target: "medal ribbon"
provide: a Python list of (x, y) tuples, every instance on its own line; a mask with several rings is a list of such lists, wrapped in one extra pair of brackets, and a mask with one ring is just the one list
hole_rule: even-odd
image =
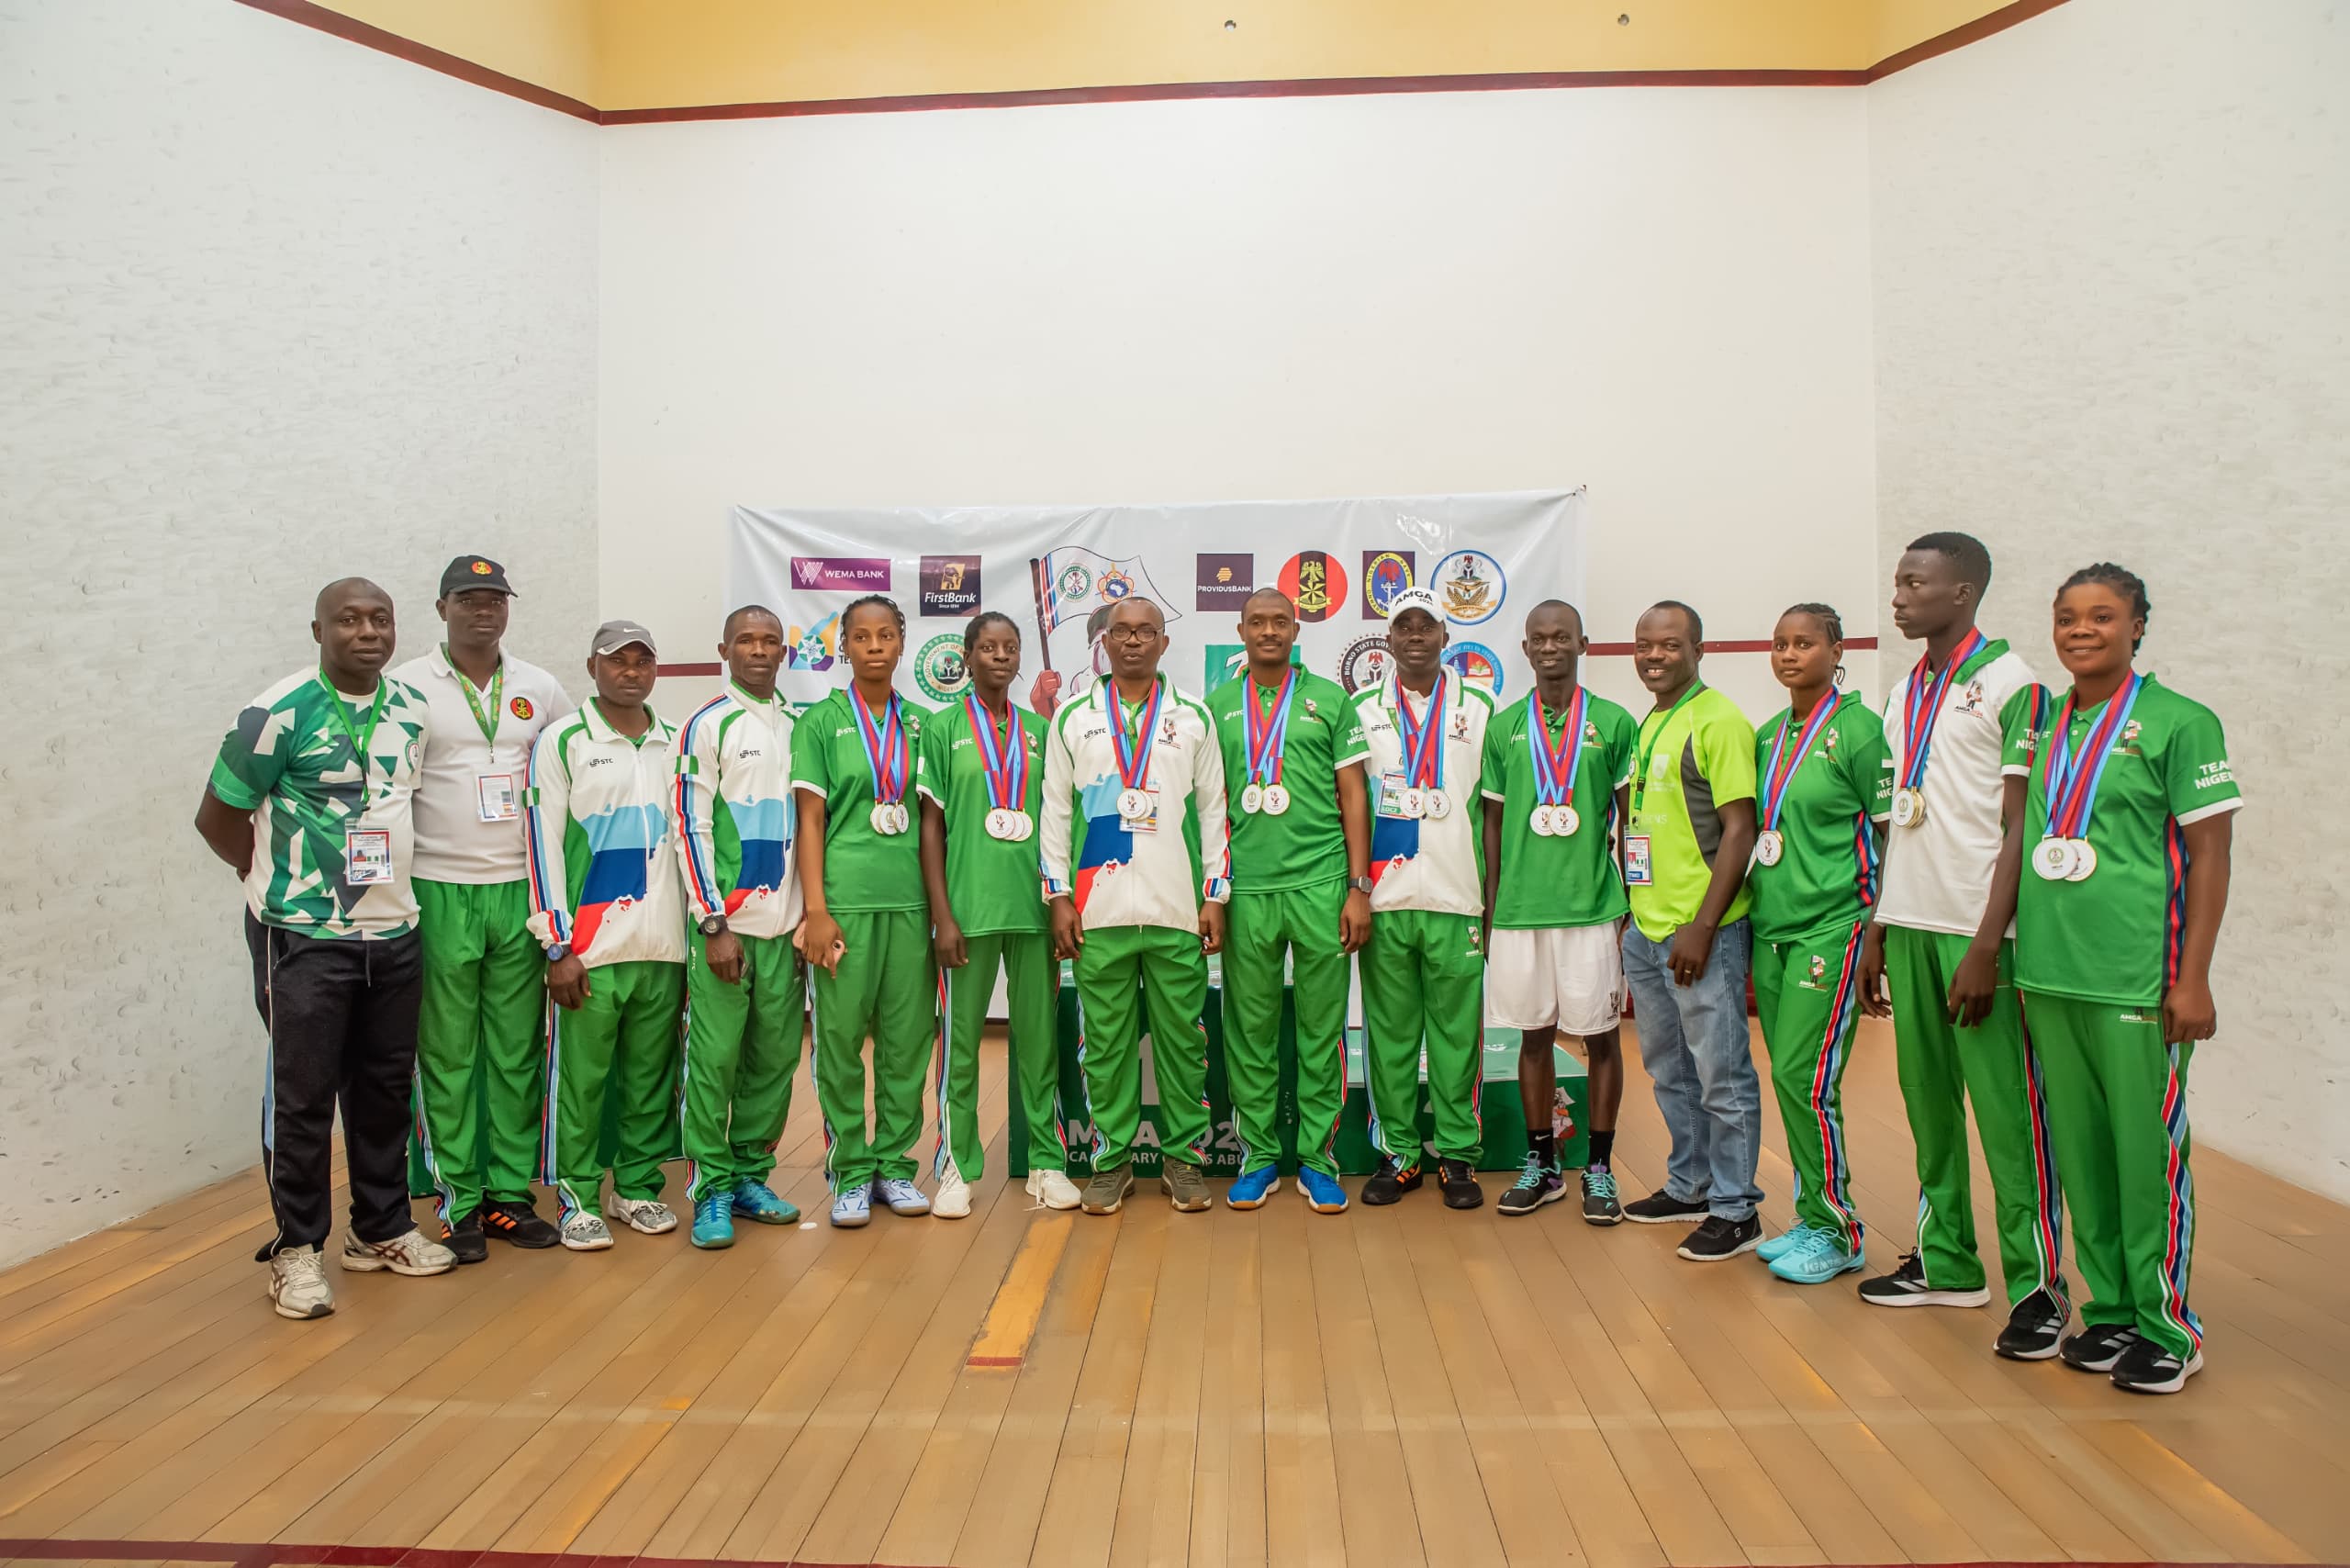
[(372, 784), (370, 779), (372, 738), (387, 705), (388, 685), (379, 677), (365, 728), (363, 732), (354, 726), (344, 697), (327, 677), (322, 666), (319, 678), (330, 699), (330, 706), (341, 729), (352, 746), (360, 775), (363, 815), (366, 806), (372, 803)]
[(873, 780), (876, 801), (884, 804), (898, 804), (903, 797), (908, 776), (908, 755), (903, 728), (901, 701), (893, 691), (878, 724), (861, 696), (852, 689), (849, 694), (860, 737)]
[(2076, 694), (2069, 694), (2050, 739), (2045, 780), (2048, 834), (2071, 839), (2084, 839), (2102, 776), (2111, 756), (2114, 740), (2123, 729), (2143, 687), (2143, 678), (2133, 670), (2125, 685), (2109, 699), (2076, 753), (2068, 746), (2069, 727), (2075, 716)]
[(1566, 711), (1566, 724), (1555, 747), (1549, 738), (1548, 711), (1538, 691), (1529, 692), (1528, 700), (1528, 740), (1533, 762), (1539, 802), (1546, 806), (1571, 803), (1579, 770), (1587, 701), (1586, 690), (1578, 684)]
[(1961, 666), (1985, 645), (1986, 640), (1977, 628), (1951, 656), (1939, 676), (1933, 676), (1923, 655), (1912, 672), (1905, 699), (1904, 747), (1906, 755), (1899, 777), (1903, 789), (1920, 790), (1933, 734), (1948, 689)]
[(488, 689), (486, 704), (468, 677), (456, 665), (444, 644), (442, 650), (452, 672), (459, 680), (473, 717), (486, 742), (494, 749), (498, 727), (504, 670), (502, 656)]
[(1155, 748), (1163, 687), (1155, 679), (1151, 695), (1140, 711), (1139, 734), (1130, 734), (1126, 727), (1124, 703), (1113, 680), (1102, 683), (1103, 698), (1113, 718), (1112, 732), (1115, 762), (1125, 789), (1137, 790), (1147, 789), (1150, 760)]
[(1825, 700), (1817, 703), (1797, 738), (1792, 755), (1785, 750), (1793, 712), (1781, 721), (1767, 767), (1762, 826), (1765, 831), (1776, 830), (1787, 789), (1841, 702), (1843, 692), (1832, 689)]
[(1416, 726), (1410, 717), (1408, 695), (1399, 684), (1396, 692), (1397, 726), (1403, 746), (1407, 785), (1423, 790), (1442, 788), (1444, 769), (1442, 738), (1448, 707), (1446, 672), (1439, 670), (1422, 722)]
[(1007, 734), (999, 736), (994, 722), (974, 692), (967, 692), (965, 700), (968, 720), (982, 755), (985, 780), (991, 807), (1019, 811), (1024, 806), (1029, 760), (1019, 734), (1021, 726), (1007, 700)]
[(1277, 783), (1280, 779), (1297, 672), (1293, 665), (1287, 669), (1271, 713), (1263, 712), (1262, 691), (1252, 676), (1244, 676), (1248, 689), (1244, 709), (1245, 732), (1249, 781), (1260, 784)]

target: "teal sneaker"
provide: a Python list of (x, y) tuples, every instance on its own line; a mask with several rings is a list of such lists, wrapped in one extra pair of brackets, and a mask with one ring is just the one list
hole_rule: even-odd
[(695, 1201), (690, 1238), (693, 1246), (699, 1249), (715, 1249), (729, 1248), (734, 1243), (732, 1194), (713, 1192), (706, 1193)]
[(1310, 1206), (1318, 1214), (1330, 1215), (1343, 1213), (1348, 1205), (1348, 1196), (1340, 1182), (1335, 1178), (1311, 1167), (1302, 1167), (1298, 1175), (1298, 1183)]
[(1797, 1249), (1814, 1231), (1801, 1221), (1783, 1232), (1765, 1239), (1755, 1249), (1756, 1256), (1767, 1264), (1790, 1252)]
[(1278, 1191), (1280, 1184), (1278, 1166), (1269, 1164), (1244, 1172), (1233, 1181), (1227, 1197), (1228, 1207), (1246, 1210), (1261, 1206), (1272, 1193)]
[(1842, 1274), (1862, 1271), (1866, 1261), (1861, 1254), (1847, 1250), (1840, 1237), (1829, 1232), (1815, 1229), (1807, 1230), (1803, 1243), (1784, 1252), (1768, 1265), (1771, 1274), (1797, 1284), (1822, 1284)]
[(763, 1182), (745, 1179), (737, 1183), (730, 1194), (732, 1213), (735, 1215), (767, 1225), (793, 1225), (800, 1220), (800, 1211), (789, 1202), (782, 1199)]

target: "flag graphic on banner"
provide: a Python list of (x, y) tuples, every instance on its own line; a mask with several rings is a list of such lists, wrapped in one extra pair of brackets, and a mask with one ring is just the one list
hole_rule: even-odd
[(1090, 667), (1097, 664), (1099, 635), (1093, 618), (1126, 598), (1142, 597), (1154, 602), (1169, 623), (1181, 614), (1152, 580), (1142, 557), (1112, 558), (1080, 546), (1062, 546), (1030, 563), (1040, 632), (1045, 642), (1045, 667)]

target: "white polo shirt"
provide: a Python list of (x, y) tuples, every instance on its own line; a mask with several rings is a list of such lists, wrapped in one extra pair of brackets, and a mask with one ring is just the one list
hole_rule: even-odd
[[(1442, 670), (1449, 711), (1441, 744), (1443, 788), (1452, 809), (1441, 819), (1404, 817), (1399, 798), (1406, 786), (1403, 737), (1396, 722), (1397, 702), (1406, 700), (1391, 668), (1387, 681), (1355, 694), (1353, 701), (1370, 755), (1368, 768), (1373, 814), (1371, 856), (1373, 911), (1416, 910), (1475, 916), (1484, 911), (1478, 842), (1483, 818), (1483, 761), (1494, 705), (1491, 697), (1449, 669)], [(1426, 703), (1411, 698), (1413, 718), (1422, 720)]]
[[(461, 884), (491, 884), (523, 880), (529, 873), (520, 818), (522, 792), (532, 745), (546, 725), (573, 712), (576, 706), (551, 674), (509, 654), (502, 655), (503, 677), (495, 716), (495, 743), (486, 738), (467, 700), (463, 679), (449, 664), (444, 649), (437, 645), (429, 655), (404, 663), (392, 674), (424, 695), (430, 718), (429, 737), (413, 808), (415, 844), (412, 875), (421, 879)], [(487, 690), (479, 694), (487, 712)], [(485, 812), (505, 813), (488, 821)]]
[[(1986, 910), (2002, 836), (2004, 711), (2010, 699), (2034, 683), (2031, 668), (2002, 642), (1994, 639), (1953, 678), (1933, 728), (1922, 788), (1927, 809), (1923, 822), (1912, 827), (1887, 825), (1888, 843), (1876, 919), (1884, 924), (1971, 936), (1976, 933)], [(1905, 708), (1915, 666), (1895, 684), (1887, 699), (1884, 722), (1897, 788), (1906, 756)]]

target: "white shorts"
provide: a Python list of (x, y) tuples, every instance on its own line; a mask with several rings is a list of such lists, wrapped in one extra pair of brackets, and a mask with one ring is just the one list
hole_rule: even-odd
[(1535, 930), (1494, 930), (1491, 935), (1485, 985), (1485, 1023), (1490, 1026), (1525, 1030), (1553, 1025), (1572, 1036), (1584, 1038), (1619, 1026), (1626, 987), (1616, 922), (1588, 926)]

